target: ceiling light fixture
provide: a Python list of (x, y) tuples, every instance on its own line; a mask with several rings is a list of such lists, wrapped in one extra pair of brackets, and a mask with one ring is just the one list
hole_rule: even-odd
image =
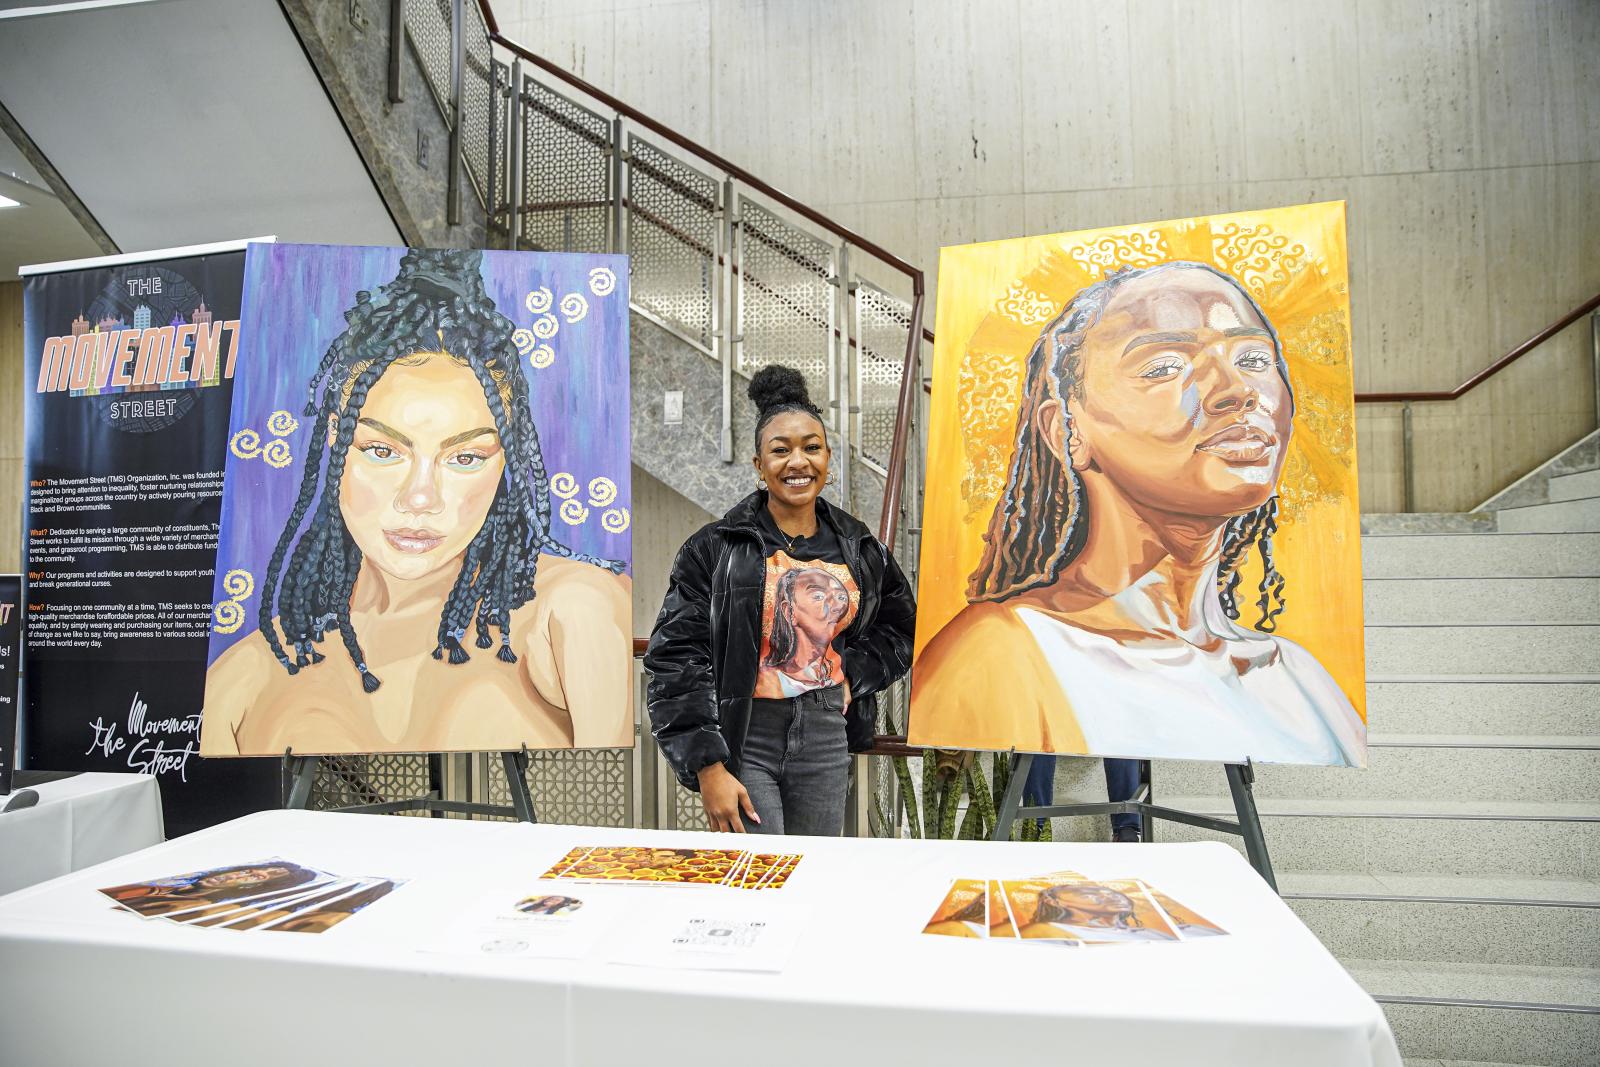
[(0, 208), (7, 208), (11, 207), (22, 206), (20, 202), (0, 194)]

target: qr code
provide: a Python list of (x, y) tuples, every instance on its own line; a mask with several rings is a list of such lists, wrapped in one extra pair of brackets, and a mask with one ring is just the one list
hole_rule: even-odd
[(730, 920), (691, 919), (673, 940), (673, 945), (681, 950), (704, 951), (735, 951), (748, 948), (755, 944), (765, 926), (764, 922), (756, 921)]

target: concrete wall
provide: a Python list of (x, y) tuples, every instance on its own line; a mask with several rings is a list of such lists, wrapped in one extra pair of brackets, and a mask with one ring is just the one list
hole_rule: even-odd
[[(932, 272), (940, 245), (1326, 199), (1349, 200), (1357, 390), (1450, 389), (1600, 288), (1600, 81), (1600, 4), (1582, 0), (592, 0), (578, 9), (557, 0), (492, 0), (503, 32), (667, 122)], [(1418, 510), (1467, 509), (1591, 429), (1595, 419), (1587, 330), (1580, 325), (1463, 401), (1417, 409)], [(1364, 407), (1359, 418), (1363, 510), (1400, 508), (1399, 407)]]
[(714, 517), (636, 465), (632, 469), (633, 595), (633, 631), (637, 637), (648, 637), (665, 595), (670, 568), (679, 548), (688, 536)]

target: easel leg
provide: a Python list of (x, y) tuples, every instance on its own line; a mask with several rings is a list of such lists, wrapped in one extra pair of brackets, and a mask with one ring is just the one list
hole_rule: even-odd
[(1253, 769), (1249, 764), (1230, 764), (1224, 765), (1249, 862), (1276, 893), (1277, 886), (1252, 791)]
[(1024, 788), (1034, 757), (1031, 753), (1012, 753), (1011, 758), (1011, 768), (1008, 782), (998, 810), (992, 841), (1008, 841), (1022, 801)]
[(528, 765), (528, 755), (525, 747), (519, 751), (510, 751), (502, 752), (502, 762), (507, 781), (508, 791), (512, 805), (518, 819), (523, 822), (536, 823), (537, 819), (526, 777)]
[(291, 788), (285, 807), (290, 810), (306, 810), (308, 806), (320, 757), (315, 755), (307, 756), (295, 756), (290, 752), (286, 752), (284, 759), (285, 770), (292, 776)]
[[(1154, 805), (1155, 801), (1153, 790), (1153, 763), (1148, 760), (1142, 760), (1140, 764), (1142, 783), (1144, 787), (1144, 803)], [(1140, 821), (1141, 841), (1148, 843), (1156, 841), (1156, 819), (1147, 814), (1143, 814)]]

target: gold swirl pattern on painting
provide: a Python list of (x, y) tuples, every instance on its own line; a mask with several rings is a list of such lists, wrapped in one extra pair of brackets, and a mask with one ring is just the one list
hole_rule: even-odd
[(606, 510), (602, 515), (601, 520), (602, 529), (611, 534), (619, 534), (625, 532), (629, 527), (631, 520), (628, 508), (619, 507)]
[(567, 472), (558, 472), (550, 478), (550, 490), (552, 494), (564, 500), (574, 497), (579, 492), (579, 484), (574, 476)]
[(1093, 276), (1126, 267), (1140, 268), (1159, 264), (1172, 258), (1165, 236), (1159, 230), (1151, 229), (1106, 235), (1072, 248), (1069, 253), (1072, 260), (1083, 270)]
[(617, 485), (611, 480), (604, 477), (596, 477), (588, 483), (588, 502), (592, 505), (598, 507), (607, 507), (615, 501), (617, 494)]
[(554, 314), (543, 314), (534, 320), (532, 330), (535, 336), (542, 340), (547, 340), (555, 336), (559, 328), (559, 322)]
[(1215, 257), (1218, 263), (1238, 278), (1252, 296), (1259, 302), (1271, 301), (1289, 282), (1293, 274), (1307, 266), (1310, 258), (1305, 246), (1277, 233), (1265, 223), (1250, 226), (1229, 222), (1213, 229), (1212, 238)]
[(250, 597), (254, 590), (254, 580), (249, 571), (242, 569), (234, 569), (227, 572), (223, 581), (223, 588), (230, 599), (241, 601)]
[(552, 365), (555, 360), (555, 352), (548, 344), (540, 343), (532, 347), (531, 351), (527, 353), (528, 360), (531, 366), (536, 369), (543, 369)]
[(960, 367), (957, 396), (961, 422), (966, 431), (963, 437), (968, 473), (963, 482), (963, 494), (968, 503), (967, 521), (987, 513), (1004, 488), (1006, 455), (990, 442), (997, 434), (1006, 434), (1016, 421), (1019, 389), (1024, 366), (1007, 353), (970, 352)]
[(588, 274), (588, 282), (591, 293), (596, 296), (601, 297), (607, 296), (614, 291), (617, 280), (615, 272), (607, 267), (597, 267), (590, 270)]
[(266, 424), (268, 433), (277, 436), (287, 436), (295, 432), (299, 426), (298, 420), (287, 410), (277, 410), (270, 415)]
[(513, 342), (520, 354), (530, 358), (538, 343), (537, 339), (530, 329), (523, 327), (513, 331), (512, 338)]
[(241, 604), (234, 600), (224, 600), (214, 606), (214, 631), (223, 635), (235, 633), (242, 627), (246, 614)]
[(587, 520), (590, 511), (581, 502), (575, 499), (565, 499), (559, 509), (559, 514), (563, 521), (571, 525), (580, 525)]
[(588, 301), (579, 293), (574, 292), (564, 295), (560, 302), (560, 312), (569, 324), (574, 324), (582, 320), (588, 312)]
[(252, 459), (260, 453), (260, 436), (255, 430), (246, 428), (236, 432), (230, 440), (230, 451), (236, 456), (242, 459)]
[(261, 450), (261, 458), (268, 464), (277, 469), (286, 468), (293, 460), (293, 455), (287, 442), (282, 439), (273, 439)]
[(1032, 326), (1042, 325), (1054, 318), (1060, 309), (1044, 294), (1027, 286), (1022, 280), (1012, 282), (1003, 296), (997, 300), (995, 307), (998, 312), (1023, 325)]
[(524, 299), (525, 306), (531, 314), (538, 315), (548, 312), (552, 308), (554, 297), (552, 291), (546, 287), (539, 287), (529, 292)]

